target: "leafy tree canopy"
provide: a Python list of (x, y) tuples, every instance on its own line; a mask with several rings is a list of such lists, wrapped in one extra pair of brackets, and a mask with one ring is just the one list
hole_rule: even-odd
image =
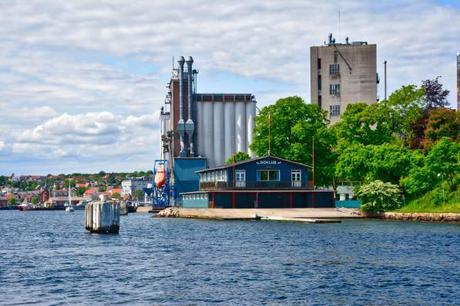
[(144, 192), (141, 190), (137, 190), (133, 191), (133, 198), (139, 201), (143, 200), (144, 198)]
[(414, 85), (403, 86), (391, 94), (388, 99), (381, 102), (379, 107), (381, 115), (389, 124), (393, 133), (403, 138), (403, 139), (406, 144), (411, 142), (413, 137), (413, 125), (423, 117), (423, 110), (425, 90), (424, 88), (418, 88)]
[(242, 152), (240, 151), (235, 153), (225, 162), (230, 165), (231, 164), (236, 163), (240, 161), (249, 160), (250, 158), (249, 154), (246, 153), (246, 152)]
[(407, 176), (411, 168), (415, 166), (423, 163), (423, 157), (420, 153), (394, 144), (372, 145), (365, 146), (361, 144), (353, 144), (341, 152), (336, 167), (336, 173), (337, 177), (345, 181), (351, 182), (358, 184), (380, 179), (393, 183), (399, 183), (401, 177)]
[(446, 137), (437, 143), (428, 153), (426, 157), (424, 158), (422, 166), (412, 168), (407, 176), (401, 179), (401, 184), (409, 195), (420, 195), (436, 187), (445, 180), (452, 191), (457, 188), (460, 178), (460, 143), (449, 141)]
[(307, 104), (299, 97), (294, 96), (281, 99), (274, 104), (262, 108), (255, 120), (254, 139), (250, 147), (259, 156), (264, 156), (269, 154), (269, 139), (271, 143), (270, 155), (288, 159), (308, 164), (312, 164), (312, 151), (313, 137), (315, 142), (315, 155), (318, 156), (315, 163), (315, 184), (329, 186), (333, 183), (334, 167), (336, 156), (334, 148), (335, 142), (335, 135), (327, 127), (328, 122), (325, 111), (321, 110), (317, 105)]
[(438, 108), (428, 111), (428, 118), (425, 130), (424, 148), (428, 149), (434, 145), (437, 141), (444, 137), (445, 137), (452, 141), (456, 141), (459, 139), (460, 125), (460, 112), (457, 112), (454, 110), (446, 108)]
[(117, 192), (116, 192), (112, 194), (112, 198), (117, 199), (121, 199), (121, 194)]
[(425, 91), (425, 109), (430, 109), (440, 107), (446, 107), (448, 104), (447, 97), (450, 91), (443, 89), (442, 85), (439, 81), (439, 76), (432, 80), (426, 80), (422, 81), (422, 87)]
[(356, 103), (354, 104), (349, 104), (341, 118), (334, 128), (337, 134), (337, 136), (342, 142), (351, 143), (359, 143), (365, 145), (376, 144), (381, 144), (393, 141), (393, 132), (391, 123), (388, 119), (387, 113), (381, 111), (382, 107), (378, 104), (373, 104), (369, 105), (364, 103)]

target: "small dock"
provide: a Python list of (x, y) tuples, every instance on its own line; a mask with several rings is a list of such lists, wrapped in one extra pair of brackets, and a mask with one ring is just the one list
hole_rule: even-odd
[(265, 216), (267, 217), (255, 215), (255, 219), (257, 220), (268, 221), (273, 221), (292, 222), (313, 223), (317, 224), (320, 223), (341, 223), (342, 221), (338, 219), (325, 219), (305, 218), (286, 217), (274, 216)]

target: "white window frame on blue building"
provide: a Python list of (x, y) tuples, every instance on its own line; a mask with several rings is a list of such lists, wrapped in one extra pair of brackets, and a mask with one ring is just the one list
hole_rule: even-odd
[(246, 170), (244, 170), (238, 169), (240, 170), (235, 170), (235, 187), (246, 187)]
[[(256, 175), (257, 181), (262, 182), (267, 182), (280, 181), (280, 170), (274, 169), (259, 169), (261, 170), (257, 170), (257, 174)], [(267, 174), (268, 175), (264, 176), (261, 174), (265, 172), (267, 172)], [(274, 173), (274, 177), (273, 175)]]
[(299, 169), (295, 169), (291, 170), (291, 186), (294, 187), (300, 187), (302, 186), (302, 182), (301, 175), (302, 171)]

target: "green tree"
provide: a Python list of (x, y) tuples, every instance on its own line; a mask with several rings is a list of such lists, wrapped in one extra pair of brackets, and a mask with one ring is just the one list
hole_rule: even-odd
[(406, 145), (410, 144), (414, 136), (414, 126), (423, 116), (423, 112), (425, 89), (422, 87), (419, 88), (414, 85), (406, 85), (393, 92), (385, 102), (385, 100), (379, 103), (379, 110), (383, 119), (388, 121), (391, 127), (393, 133), (401, 137)]
[(135, 190), (132, 195), (134, 199), (139, 200), (137, 201), (142, 201), (144, 198), (144, 191), (140, 190)]
[(240, 161), (249, 160), (250, 158), (249, 154), (245, 153), (247, 152), (242, 152), (240, 151), (235, 153), (231, 156), (230, 156), (226, 162), (228, 165), (239, 162)]
[(447, 97), (450, 91), (443, 89), (442, 85), (439, 81), (440, 76), (439, 76), (432, 80), (426, 80), (422, 81), (422, 87), (425, 91), (424, 99), (425, 101), (425, 109), (431, 109), (439, 107), (445, 107), (449, 104), (447, 100)]
[(379, 180), (376, 180), (362, 186), (358, 189), (357, 196), (362, 202), (361, 209), (367, 212), (381, 212), (389, 210), (393, 210), (399, 208), (401, 204), (401, 192), (398, 186), (394, 184), (386, 182), (383, 182)]
[(448, 138), (450, 140), (455, 141), (459, 139), (460, 125), (460, 113), (454, 110), (446, 108), (436, 108), (432, 109), (428, 112), (428, 116), (427, 123), (424, 132), (425, 136), (423, 148), (427, 149), (431, 148), (437, 141), (444, 137)]
[(11, 199), (10, 197), (7, 201), (8, 206), (13, 206), (17, 205), (17, 199), (13, 197)]
[(316, 185), (323, 185), (328, 186), (333, 183), (334, 167), (336, 155), (334, 150), (335, 140), (335, 135), (327, 127), (328, 121), (326, 116), (326, 112), (321, 110), (317, 105), (307, 104), (299, 97), (288, 97), (279, 100), (274, 104), (262, 108), (256, 118), (256, 122), (254, 132), (254, 140), (250, 147), (259, 156), (263, 156), (269, 154), (269, 142), (270, 144), (270, 155), (275, 156), (308, 164), (312, 164), (312, 149), (313, 137), (315, 142), (315, 154), (317, 157), (315, 164), (315, 173)]
[(450, 141), (446, 138), (443, 138), (431, 149), (427, 155), (425, 164), (431, 172), (436, 175), (438, 184), (439, 183), (444, 180), (448, 183), (451, 189), (456, 189), (458, 186), (458, 178), (460, 174), (460, 142), (454, 142)]
[(76, 187), (76, 192), (77, 196), (81, 197), (82, 196), (83, 196), (85, 192), (88, 188), (84, 187), (78, 187), (77, 189)]
[(9, 181), (8, 178), (9, 177), (4, 176), (0, 176), (0, 187), (7, 186)]
[(369, 171), (369, 162), (372, 158), (372, 152), (365, 146), (359, 143), (355, 143), (345, 148), (340, 154), (337, 161), (335, 173), (338, 178), (345, 181), (350, 182), (355, 185), (359, 185), (365, 180), (368, 175)]
[(114, 174), (110, 174), (108, 178), (107, 183), (111, 186), (113, 186), (117, 184), (118, 182), (115, 175)]
[(433, 189), (444, 181), (448, 184), (448, 186), (452, 191), (457, 189), (460, 179), (460, 143), (451, 141), (445, 138), (443, 138), (433, 146), (424, 159), (422, 167), (413, 167), (410, 171), (408, 175), (401, 180), (401, 183), (409, 195), (416, 196), (420, 195)]
[(393, 141), (393, 124), (386, 118), (386, 112), (382, 112), (380, 104), (373, 104), (369, 105), (364, 103), (357, 103), (353, 104), (349, 104), (346, 109), (341, 118), (341, 121), (336, 124), (334, 128), (340, 141), (348, 144), (353, 143), (358, 143), (366, 145), (374, 144), (375, 145), (381, 144)]
[(101, 186), (98, 188), (99, 192), (103, 192), (107, 191), (107, 187), (103, 185), (104, 186)]
[(31, 202), (34, 206), (35, 205), (39, 203), (39, 199), (38, 196), (34, 195), (31, 200)]
[(358, 184), (377, 180), (384, 180), (395, 184), (399, 183), (401, 177), (407, 176), (410, 171), (413, 167), (423, 165), (423, 156), (419, 153), (415, 151), (413, 152), (406, 148), (393, 144), (371, 145), (365, 146), (361, 144), (352, 144), (340, 153), (336, 167), (336, 174), (340, 179)]
[(116, 192), (112, 194), (112, 198), (115, 199), (121, 199), (121, 197), (120, 193)]

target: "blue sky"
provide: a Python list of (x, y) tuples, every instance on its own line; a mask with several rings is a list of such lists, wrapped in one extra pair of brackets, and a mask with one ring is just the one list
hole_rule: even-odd
[[(0, 3), (0, 110), (0, 174), (23, 173), (37, 174), (83, 172), (146, 170), (159, 155), (158, 111), (162, 104), (170, 74), (172, 56), (192, 55), (199, 70), (198, 88), (200, 92), (249, 92), (255, 94), (260, 107), (274, 102), (281, 97), (297, 94), (309, 102), (309, 45), (321, 45), (331, 31), (340, 42), (347, 36), (352, 40), (364, 40), (378, 45), (378, 73), (383, 74), (383, 60), (388, 60), (389, 92), (405, 84), (420, 84), (421, 80), (441, 76), (441, 82), (451, 91), (450, 102), (455, 106), (455, 56), (460, 50), (460, 1), (323, 1), (192, 1), (82, 1), (10, 1)], [(382, 83), (378, 92), (382, 97)]]

